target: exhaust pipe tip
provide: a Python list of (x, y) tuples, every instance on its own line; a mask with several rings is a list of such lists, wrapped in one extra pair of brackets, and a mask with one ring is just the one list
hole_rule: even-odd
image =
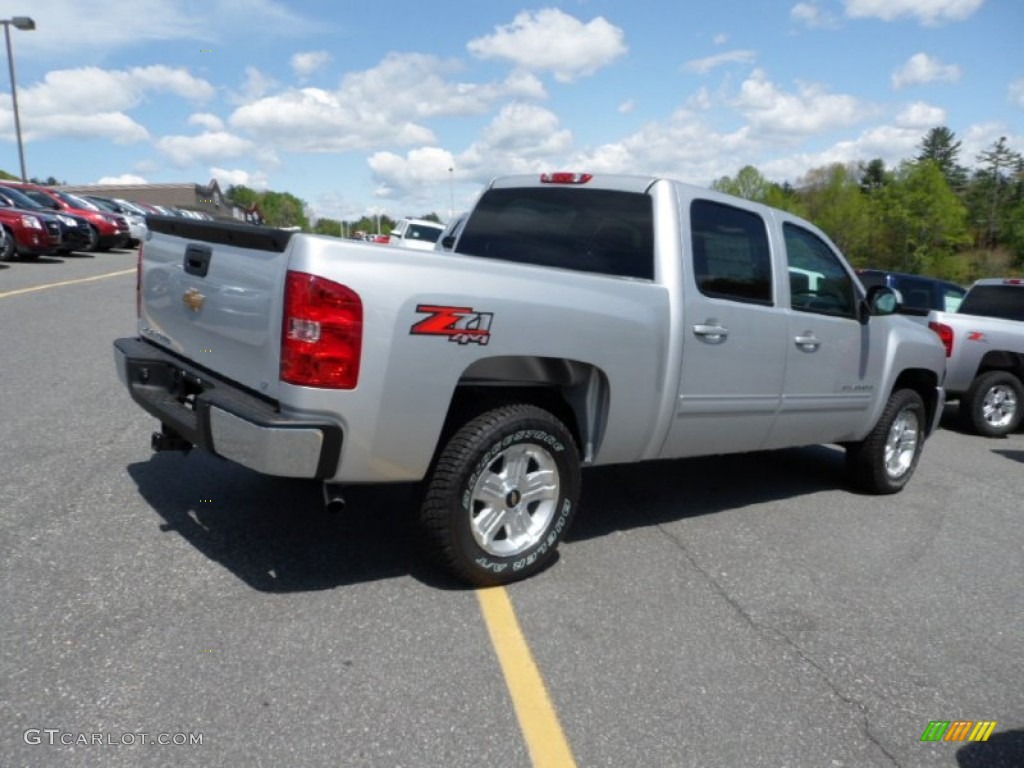
[(324, 502), (325, 511), (331, 514), (337, 514), (343, 512), (346, 507), (346, 502), (342, 494), (340, 486), (325, 483), (323, 486)]

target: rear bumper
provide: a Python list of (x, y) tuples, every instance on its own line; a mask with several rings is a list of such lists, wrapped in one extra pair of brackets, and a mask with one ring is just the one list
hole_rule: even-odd
[(340, 455), (343, 434), (337, 424), (283, 415), (275, 405), (227, 380), (209, 373), (141, 339), (124, 338), (114, 341), (114, 356), (118, 375), (135, 402), (169, 429), (195, 446), (265, 474), (285, 477), (325, 479), (335, 475)]

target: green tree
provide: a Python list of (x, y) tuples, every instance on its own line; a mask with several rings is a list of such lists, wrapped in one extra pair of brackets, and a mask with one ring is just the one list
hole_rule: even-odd
[(991, 147), (978, 155), (979, 168), (975, 172), (968, 195), (968, 203), (971, 213), (971, 220), (975, 225), (979, 244), (990, 249), (999, 246), (1004, 224), (1019, 193), (1018, 173), (1022, 163), (1022, 155), (1010, 149), (1005, 137), (1000, 137)]
[(740, 169), (735, 178), (724, 176), (712, 183), (711, 188), (717, 191), (732, 195), (756, 202), (764, 202), (770, 183), (754, 166), (748, 165)]
[(922, 140), (917, 157), (917, 161), (931, 160), (938, 166), (951, 188), (958, 191), (963, 189), (967, 181), (967, 170), (958, 163), (961, 142), (956, 140), (955, 133), (947, 127), (941, 126), (930, 130)]
[(951, 188), (938, 165), (931, 160), (902, 163), (891, 182), (877, 195), (878, 212), (884, 227), (883, 239), (890, 262), (887, 266), (907, 272), (926, 274), (963, 282), (971, 271), (967, 260), (957, 251), (970, 242), (966, 208)]
[(318, 218), (312, 229), (313, 233), (338, 237), (342, 237), (342, 233), (343, 222), (332, 218), (323, 217)]
[(886, 168), (884, 161), (880, 158), (874, 158), (866, 164), (861, 164), (860, 169), (860, 185), (863, 192), (870, 194), (883, 187), (889, 181), (890, 175)]
[(808, 218), (828, 234), (848, 259), (857, 266), (865, 266), (869, 263), (872, 225), (872, 215), (869, 201), (861, 191), (859, 170), (839, 164), (835, 164), (811, 170), (805, 177), (801, 185), (801, 196)]

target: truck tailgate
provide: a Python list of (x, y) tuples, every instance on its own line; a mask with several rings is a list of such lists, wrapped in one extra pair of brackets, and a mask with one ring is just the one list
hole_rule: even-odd
[(287, 247), (292, 233), (249, 225), (189, 220), (174, 217), (148, 216), (151, 237), (143, 245), (141, 261), (139, 334), (144, 338), (263, 395), (277, 398), (283, 289), (287, 268)]

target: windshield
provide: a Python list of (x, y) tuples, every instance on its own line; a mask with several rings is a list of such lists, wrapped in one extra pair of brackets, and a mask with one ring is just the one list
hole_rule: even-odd
[(80, 209), (96, 211), (101, 210), (98, 206), (84, 199), (68, 193), (56, 190), (52, 190), (53, 194), (71, 207)]
[(105, 200), (98, 198), (90, 197), (88, 198), (82, 198), (87, 202), (93, 203), (97, 207), (102, 210), (115, 213), (119, 212), (117, 206)]
[(49, 209), (59, 209), (60, 207), (58, 203), (53, 200), (48, 194), (39, 190), (29, 189), (25, 189), (24, 194), (41, 205), (41, 207)]
[(39, 209), (44, 209), (44, 206), (18, 190), (7, 187), (0, 189), (0, 193), (15, 207), (38, 210)]

